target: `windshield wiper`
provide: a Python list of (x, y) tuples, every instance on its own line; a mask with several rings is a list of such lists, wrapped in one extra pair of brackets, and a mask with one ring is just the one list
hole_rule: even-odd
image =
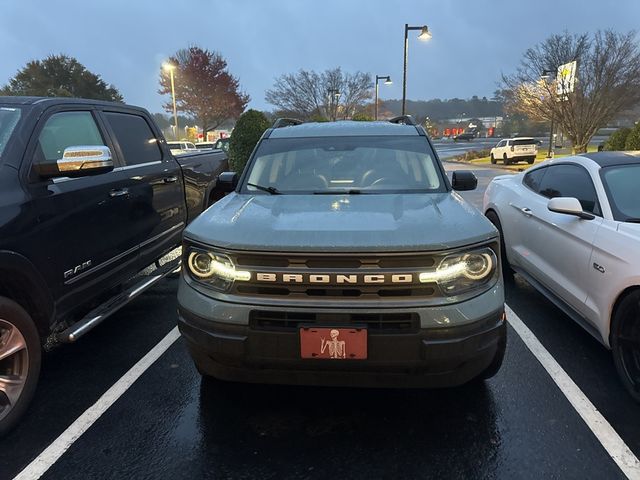
[(348, 194), (348, 195), (355, 194), (361, 194), (366, 192), (363, 192), (359, 189), (350, 189), (348, 190), (336, 190), (314, 191), (313, 194), (316, 195), (334, 195), (343, 194), (341, 195)]
[(247, 185), (255, 188), (259, 190), (267, 192), (273, 195), (281, 194), (281, 192), (277, 189), (275, 187), (269, 186), (268, 187), (256, 184), (251, 183), (247, 183)]

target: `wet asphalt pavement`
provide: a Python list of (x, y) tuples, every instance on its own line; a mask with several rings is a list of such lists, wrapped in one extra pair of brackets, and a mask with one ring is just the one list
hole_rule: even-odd
[[(510, 328), (506, 360), (500, 373), (487, 383), (446, 390), (392, 390), (242, 385), (200, 379), (180, 338), (69, 449), (43, 476), (48, 479), (129, 478), (517, 478), (623, 478), (623, 474), (514, 330)], [(40, 385), (26, 419), (0, 443), (0, 480), (15, 476), (175, 326), (176, 316), (176, 279), (167, 279), (84, 337), (78, 344), (64, 347), (46, 355)], [(609, 352), (520, 278), (507, 288), (507, 302), (607, 419), (637, 457), (640, 453), (640, 407), (632, 402), (619, 383)], [(476, 168), (480, 189), (467, 197), (477, 204), (489, 179), (502, 171)]]

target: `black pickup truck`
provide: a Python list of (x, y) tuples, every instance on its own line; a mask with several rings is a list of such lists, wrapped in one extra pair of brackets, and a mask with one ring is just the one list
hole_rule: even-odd
[(216, 183), (219, 173), (228, 169), (227, 155), (218, 149), (173, 157), (161, 133), (146, 110), (122, 104), (75, 99), (18, 97), (0, 97), (0, 435), (9, 430), (25, 411), (36, 387), (43, 350), (74, 341), (146, 289), (176, 269), (180, 258), (177, 252), (185, 226), (218, 198)]

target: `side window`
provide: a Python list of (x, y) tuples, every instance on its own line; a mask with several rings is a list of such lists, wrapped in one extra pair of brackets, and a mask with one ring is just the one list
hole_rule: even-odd
[(585, 169), (578, 165), (556, 165), (545, 168), (548, 171), (541, 181), (540, 188), (540, 193), (548, 198), (561, 197), (573, 197), (579, 200), (583, 209), (596, 215), (601, 215), (596, 192), (589, 174)]
[(76, 111), (74, 112), (62, 112), (54, 114), (47, 120), (39, 136), (33, 163), (51, 163), (61, 159), (66, 148), (72, 146), (101, 146), (105, 143), (90, 111)]
[(539, 168), (529, 172), (525, 174), (523, 180), (523, 184), (535, 192), (540, 194), (540, 184), (548, 168)]
[(110, 112), (106, 112), (105, 117), (112, 129), (120, 146), (124, 159), (125, 165), (137, 165), (152, 162), (160, 161), (162, 158), (162, 153), (158, 144), (157, 139), (145, 119), (139, 115)]

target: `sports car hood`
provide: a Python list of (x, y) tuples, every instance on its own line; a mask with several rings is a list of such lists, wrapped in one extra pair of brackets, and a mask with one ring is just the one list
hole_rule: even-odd
[(417, 251), (440, 250), (473, 244), (497, 237), (497, 230), (479, 211), (466, 202), (457, 193), (417, 194), (301, 195), (252, 195), (232, 193), (205, 211), (188, 226), (185, 232), (185, 239), (232, 250), (349, 252), (378, 251)]

